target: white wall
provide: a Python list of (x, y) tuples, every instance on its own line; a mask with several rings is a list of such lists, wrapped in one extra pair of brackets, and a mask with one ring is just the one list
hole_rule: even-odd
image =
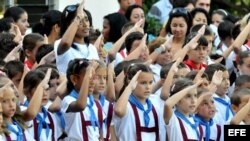
[[(117, 12), (119, 8), (119, 4), (118, 4), (117, 0), (85, 0), (85, 8), (90, 11), (92, 15), (94, 28), (98, 28), (98, 29), (102, 30), (103, 17), (108, 14), (110, 13)], [(67, 5), (79, 3), (82, 0), (55, 0), (55, 9), (62, 11)]]

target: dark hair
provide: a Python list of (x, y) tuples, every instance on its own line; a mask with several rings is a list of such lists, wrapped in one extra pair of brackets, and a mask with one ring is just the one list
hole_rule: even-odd
[(37, 33), (31, 33), (27, 35), (26, 35), (23, 40), (23, 50), (25, 51), (26, 49), (30, 51), (32, 51), (36, 46), (37, 42), (45, 40), (43, 39), (45, 38), (41, 35)]
[(191, 27), (192, 25), (192, 17), (190, 13), (184, 8), (175, 8), (170, 12), (169, 17), (169, 18), (166, 25), (165, 30), (168, 33), (172, 34), (171, 27), (171, 23), (173, 19), (174, 18), (183, 17), (185, 19), (187, 26), (187, 31), (186, 35), (188, 35)]
[(210, 91), (209, 90), (209, 89), (202, 87), (198, 87), (197, 90), (197, 96), (198, 98), (203, 94)]
[[(190, 30), (190, 32), (198, 32), (199, 30), (204, 24), (198, 24), (193, 26), (192, 26)], [(206, 25), (205, 30), (204, 36), (209, 36), (214, 34), (212, 30), (209, 26)]]
[(9, 32), (9, 31), (11, 28), (11, 24), (15, 22), (14, 21), (11, 17), (7, 17), (9, 18), (4, 18), (0, 19), (0, 32)]
[(57, 24), (60, 28), (61, 21), (61, 17), (62, 13), (60, 11), (56, 10), (51, 10), (47, 12), (41, 17), (41, 18), (39, 23), (35, 24), (32, 28), (32, 31), (35, 32), (40, 33), (42, 35), (47, 34), (45, 35), (49, 36), (53, 27), (53, 26)]
[(218, 59), (222, 57), (223, 58), (221, 62), (220, 63), (220, 64), (225, 65), (226, 63), (225, 59), (222, 55), (216, 54), (213, 54), (209, 55), (211, 59), (215, 59), (214, 60)]
[[(172, 61), (172, 62), (166, 64), (161, 68), (160, 73), (160, 77), (161, 79), (165, 79), (167, 76), (172, 66), (175, 62), (176, 61)], [(182, 62), (178, 65), (178, 69), (187, 68), (187, 66), (183, 63)]]
[(88, 68), (89, 63), (87, 59), (81, 58), (76, 58), (78, 59), (74, 59), (69, 62), (66, 74), (68, 82), (67, 83), (67, 91), (69, 92), (73, 90), (74, 88), (74, 86), (72, 82), (71, 81), (70, 76), (75, 74), (78, 75), (83, 71), (85, 73), (87, 66)]
[(240, 89), (234, 92), (230, 98), (231, 104), (236, 105), (234, 106), (239, 106), (241, 103), (241, 97), (245, 95), (249, 95), (250, 93), (250, 89), (245, 88), (241, 88), (243, 89)]
[(14, 22), (17, 22), (20, 18), (22, 14), (26, 12), (23, 8), (16, 6), (15, 7), (11, 7), (6, 10), (4, 14), (4, 18), (10, 17), (13, 18)]
[(190, 3), (194, 5), (194, 4), (193, 0), (173, 0), (172, 4), (173, 6), (173, 8), (182, 7), (184, 8), (188, 6)]
[(126, 13), (125, 14), (126, 19), (129, 21), (130, 21), (130, 18), (132, 13), (134, 9), (139, 8), (143, 10), (144, 11), (143, 7), (142, 7), (138, 5), (134, 4), (135, 5), (130, 5), (127, 9)]
[(116, 42), (122, 35), (121, 31), (122, 29), (122, 28), (127, 21), (126, 17), (123, 15), (119, 13), (115, 12), (116, 13), (107, 14), (109, 15), (104, 16), (104, 19), (108, 20), (108, 22), (110, 26), (109, 37), (109, 41), (112, 42)]
[(232, 22), (228, 21), (224, 20), (226, 21), (221, 22), (218, 27), (218, 34), (221, 39), (224, 40), (228, 37), (232, 38), (231, 31), (234, 27), (234, 24)]
[[(63, 35), (66, 31), (69, 26), (74, 18), (75, 18), (77, 13), (77, 9), (79, 5), (78, 4), (76, 5), (69, 5), (65, 7), (62, 13), (61, 22), (61, 26), (60, 35), (63, 36)], [(90, 26), (92, 26), (92, 18), (91, 14), (88, 10), (84, 9), (83, 10), (86, 14), (90, 23)], [(72, 7), (73, 9), (70, 8)], [(69, 10), (70, 9), (72, 10)]]
[[(204, 35), (203, 35), (199, 38), (198, 43), (198, 47), (201, 46), (208, 46), (208, 42)], [(192, 32), (186, 37), (185, 44), (186, 44), (192, 40), (198, 33), (196, 32)]]
[(172, 85), (170, 93), (170, 96), (172, 96), (185, 88), (194, 84), (192, 80), (185, 78), (180, 78), (178, 79), (177, 79), (175, 83)]
[(43, 57), (52, 51), (53, 51), (53, 45), (49, 44), (44, 44), (38, 48), (37, 52), (35, 58), (36, 56), (36, 62), (39, 63)]
[(194, 18), (197, 13), (203, 13), (206, 17), (207, 21), (207, 25), (208, 25), (212, 22), (211, 21), (210, 17), (207, 11), (203, 8), (194, 8), (190, 13), (193, 18)]
[[(45, 75), (47, 71), (50, 67), (52, 69), (51, 73), (50, 80), (55, 79), (59, 79), (60, 76), (58, 71), (56, 67), (57, 66), (55, 66), (51, 64), (44, 64), (39, 66), (35, 69), (41, 71), (42, 71)], [(49, 86), (51, 86), (50, 82), (49, 81)]]
[(223, 15), (223, 18), (227, 16), (228, 16), (228, 12), (226, 10), (222, 9), (217, 9), (213, 11), (212, 14), (212, 15), (217, 14), (221, 15), (222, 17)]
[(40, 82), (44, 79), (45, 75), (46, 74), (39, 70), (32, 70), (28, 72), (24, 78), (23, 84), (23, 88), (24, 94), (27, 94), (31, 92), (32, 90), (33, 89), (37, 87)]
[(117, 64), (114, 69), (115, 73), (116, 77), (117, 76), (123, 71), (126, 73), (128, 66), (132, 63), (143, 63), (141, 60), (137, 59), (133, 59), (128, 61), (123, 61)]
[(223, 71), (227, 71), (226, 67), (224, 65), (220, 64), (211, 64), (207, 66), (204, 72), (208, 75), (208, 80), (211, 81), (213, 76), (215, 72), (216, 71), (220, 71), (218, 70), (225, 72)]
[[(189, 72), (186, 76), (186, 78), (193, 80), (194, 80), (198, 72), (198, 70), (193, 70)], [(206, 78), (208, 81), (208, 77), (206, 73), (203, 73), (201, 77), (202, 78)]]
[(235, 83), (235, 87), (237, 88), (241, 88), (241, 86), (248, 82), (249, 84), (250, 82), (250, 76), (248, 75), (240, 75), (240, 76), (236, 78)]
[(11, 61), (10, 61), (5, 64), (6, 73), (9, 78), (11, 79), (16, 76), (19, 72), (23, 73), (24, 68), (24, 64), (20, 61), (15, 60)]
[(124, 42), (127, 52), (130, 53), (132, 46), (133, 42), (136, 40), (142, 40), (143, 36), (144, 35), (140, 32), (133, 32), (129, 34), (126, 38)]
[(90, 43), (94, 44), (94, 43), (98, 38), (100, 36), (101, 32), (97, 29), (90, 28), (89, 35), (88, 40), (89, 38)]
[(10, 52), (18, 45), (17, 43), (13, 41), (15, 36), (12, 34), (4, 32), (5, 33), (0, 33), (0, 51), (1, 49), (0, 54), (0, 60), (3, 60), (8, 54)]
[(244, 64), (244, 61), (242, 61), (246, 58), (250, 57), (250, 51), (242, 51), (244, 52), (240, 52), (238, 58), (237, 64), (240, 65)]

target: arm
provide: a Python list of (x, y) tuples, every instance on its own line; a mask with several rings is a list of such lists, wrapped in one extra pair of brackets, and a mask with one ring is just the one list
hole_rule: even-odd
[(77, 14), (73, 21), (69, 26), (66, 31), (63, 35), (58, 47), (57, 54), (60, 55), (67, 51), (71, 46), (73, 42), (75, 35), (78, 29), (78, 25), (79, 26), (81, 21), (85, 19), (84, 18), (85, 15), (83, 11), (84, 0), (82, 0), (82, 1), (78, 7), (77, 10)]
[(163, 84), (165, 80), (163, 79), (160, 80), (154, 84), (152, 90), (152, 94), (153, 94), (161, 87), (162, 87)]
[(176, 59), (178, 60), (171, 66), (170, 71), (169, 71), (166, 79), (163, 85), (163, 86), (160, 97), (161, 97), (162, 100), (166, 100), (169, 96), (171, 86), (173, 81), (173, 76), (174, 78), (175, 72), (176, 74), (178, 70), (178, 66), (180, 63), (180, 59)]
[(187, 95), (190, 90), (197, 88), (197, 86), (202, 82), (199, 82), (194, 85), (188, 87), (184, 89), (170, 97), (169, 97), (165, 103), (164, 108), (164, 120), (167, 125), (173, 113), (173, 111), (172, 111), (174, 106), (186, 95)]
[(89, 90), (89, 84), (90, 80), (94, 74), (96, 69), (98, 65), (98, 63), (94, 61), (91, 61), (88, 67), (87, 68), (82, 84), (81, 88), (79, 92), (79, 96), (78, 99), (70, 104), (66, 112), (79, 112), (84, 110), (87, 104), (87, 98)]
[(23, 114), (23, 120), (25, 121), (29, 121), (35, 118), (35, 117), (39, 111), (42, 104), (42, 100), (44, 91), (48, 88), (48, 84), (50, 77), (52, 69), (50, 68), (49, 68), (44, 78), (41, 82), (37, 87), (34, 93), (34, 94), (31, 99), (29, 105), (26, 110), (22, 112)]
[(248, 36), (250, 32), (250, 22), (248, 22), (248, 24), (246, 26), (240, 33), (235, 40), (233, 44), (234, 48), (234, 49), (236, 52), (237, 53), (239, 51), (241, 51), (241, 47), (244, 43)]
[(19, 84), (17, 90), (18, 88), (19, 98), (20, 103), (24, 103), (24, 99), (25, 95), (23, 93), (23, 84), (24, 78), (28, 72), (29, 71), (27, 67), (27, 66), (24, 65), (24, 69), (23, 72), (22, 77)]
[(115, 93), (114, 78), (114, 61), (108, 65), (108, 81), (107, 85), (106, 96), (107, 100), (109, 100), (111, 102), (115, 101), (116, 97), (115, 99)]
[(122, 71), (116, 78), (115, 84), (115, 88), (116, 100), (118, 98), (121, 90), (124, 84), (124, 77), (125, 79), (124, 71)]
[(125, 116), (127, 109), (128, 100), (130, 95), (135, 88), (137, 84), (137, 80), (139, 75), (141, 71), (138, 71), (134, 77), (133, 77), (128, 86), (127, 86), (122, 94), (115, 105), (114, 109), (114, 113), (119, 117), (121, 118)]
[(231, 120), (230, 123), (232, 125), (238, 125), (248, 114), (250, 110), (250, 98), (248, 102), (248, 103), (241, 108)]
[(50, 105), (48, 110), (51, 112), (56, 112), (60, 111), (61, 107), (60, 105), (61, 101), (61, 100), (59, 96), (56, 97), (56, 98), (51, 105)]
[(124, 34), (119, 40), (114, 43), (112, 48), (110, 49), (108, 53), (109, 57), (109, 59), (110, 57), (113, 61), (115, 57), (117, 52), (119, 51), (127, 36), (131, 33), (135, 31), (141, 30), (139, 29), (143, 23), (143, 20), (141, 20), (137, 22), (134, 26), (134, 27), (129, 30), (125, 33)]

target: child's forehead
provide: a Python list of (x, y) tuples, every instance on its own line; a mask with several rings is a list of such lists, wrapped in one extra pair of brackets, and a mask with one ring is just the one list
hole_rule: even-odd
[(105, 74), (106, 76), (107, 72), (107, 68), (105, 67), (101, 67), (97, 69), (96, 69), (95, 73), (99, 75), (104, 75)]
[(250, 98), (250, 94), (243, 94), (245, 95), (240, 95), (241, 103), (244, 102), (248, 102)]
[(153, 73), (149, 72), (141, 72), (139, 76), (138, 75), (138, 80), (142, 80), (153, 79)]

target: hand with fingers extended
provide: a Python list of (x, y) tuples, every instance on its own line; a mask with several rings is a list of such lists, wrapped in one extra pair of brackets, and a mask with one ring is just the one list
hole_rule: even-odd
[(137, 72), (131, 80), (127, 87), (131, 88), (130, 89), (130, 90), (134, 90), (136, 88), (137, 84), (137, 80), (141, 72), (141, 70)]
[(21, 49), (22, 46), (19, 44), (19, 45), (15, 47), (15, 48), (10, 51), (12, 52), (9, 52), (9, 53), (4, 59), (5, 62), (8, 62), (14, 60), (19, 60), (20, 56), (19, 53)]
[(195, 49), (198, 45), (198, 41), (202, 35), (204, 35), (205, 30), (206, 26), (204, 25), (198, 30), (198, 34), (194, 35), (196, 36), (190, 40), (185, 46), (188, 46), (190, 50), (191, 49)]
[(40, 84), (44, 89), (48, 89), (49, 87), (49, 82), (52, 70), (52, 68), (49, 68), (46, 73), (45, 77), (44, 78), (41, 82)]
[(194, 79), (194, 82), (199, 82), (197, 81), (202, 80), (202, 75), (204, 74), (205, 68), (203, 68), (199, 70)]
[(223, 77), (223, 71), (219, 70), (220, 71), (215, 71), (212, 78), (212, 83), (218, 86), (219, 85), (222, 83)]
[(136, 22), (133, 28), (131, 28), (131, 31), (134, 32), (138, 31), (139, 32), (144, 33), (143, 27), (144, 21), (142, 18), (140, 21)]
[(181, 58), (178, 58), (175, 62), (171, 67), (170, 71), (174, 71), (172, 72), (176, 73), (178, 72), (178, 67), (181, 62)]
[(93, 60), (92, 59), (89, 63), (89, 64), (86, 70), (86, 74), (85, 75), (89, 77), (90, 78), (91, 78), (95, 75), (95, 71), (99, 65), (99, 63), (97, 61)]

